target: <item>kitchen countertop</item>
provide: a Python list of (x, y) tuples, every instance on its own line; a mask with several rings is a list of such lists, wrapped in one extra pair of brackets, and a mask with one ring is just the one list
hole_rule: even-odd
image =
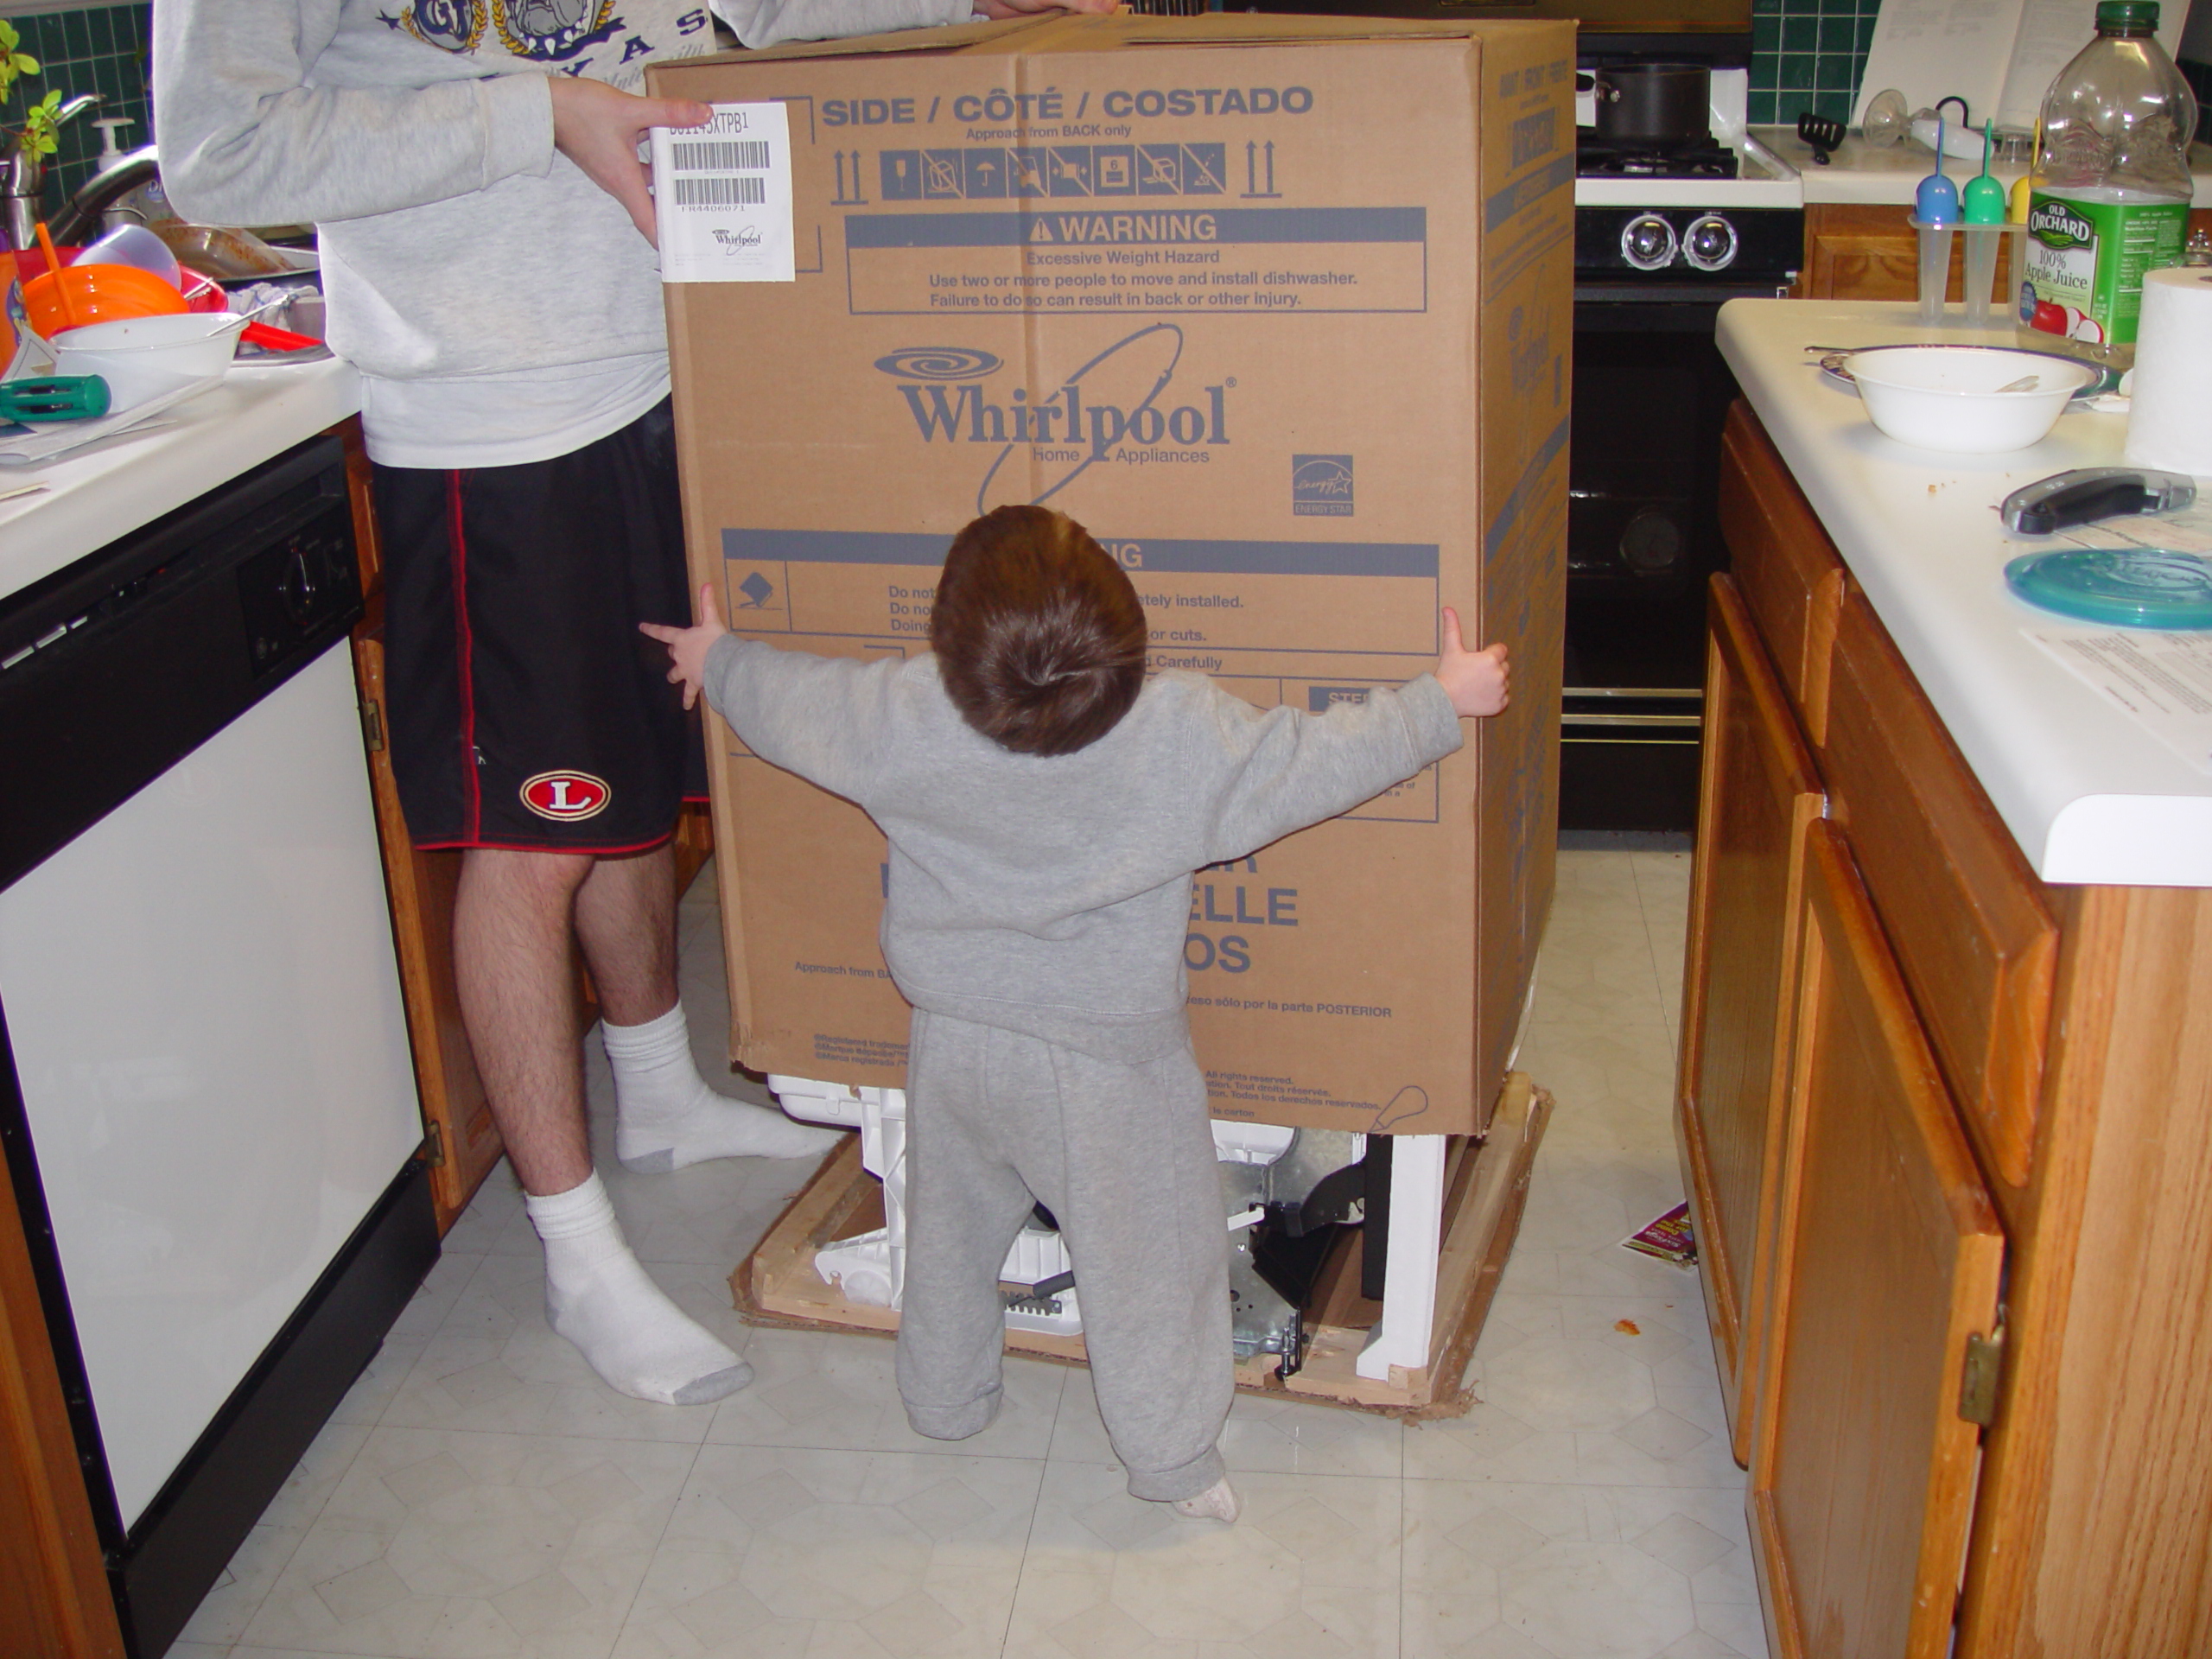
[(47, 491), (0, 502), (0, 601), (359, 411), (359, 376), (350, 365), (328, 358), (308, 363), (259, 365), (240, 362), (214, 387), (154, 416), (144, 432), (119, 434), (77, 453), (31, 466), (0, 466), (0, 493), (23, 484), (46, 482)]
[[(1834, 152), (1829, 166), (1815, 164), (1809, 148), (1798, 138), (1793, 127), (1753, 127), (1751, 135), (1801, 172), (1805, 204), (1844, 203), (1910, 206), (1918, 182), (1934, 169), (1934, 154), (1916, 144), (1902, 144), (1885, 149), (1872, 148), (1854, 132)], [(2191, 147), (2196, 207), (2212, 207), (2212, 148), (2201, 143)], [(1979, 169), (1977, 164), (1947, 157), (1946, 170), (1959, 185)], [(2026, 169), (2018, 166), (1993, 165), (1992, 171), (2007, 188)]]
[[(1855, 394), (1821, 376), (1805, 346), (1866, 345), (1929, 339), (1910, 303), (1737, 300), (1721, 310), (1718, 342), (1749, 401), (2031, 866), (2045, 881), (2212, 887), (2212, 775), (2197, 770), (2044, 653), (2023, 630), (2056, 634), (2098, 632), (2015, 601), (2002, 582), (2006, 560), (2051, 543), (2015, 537), (2003, 529), (1993, 508), (2012, 489), (2069, 467), (2120, 463), (2126, 416), (2071, 410), (2037, 447), (1996, 456), (1944, 456), (1906, 448), (1874, 430)], [(1940, 336), (1961, 343), (2012, 344), (2010, 328), (1971, 332), (1955, 325)]]

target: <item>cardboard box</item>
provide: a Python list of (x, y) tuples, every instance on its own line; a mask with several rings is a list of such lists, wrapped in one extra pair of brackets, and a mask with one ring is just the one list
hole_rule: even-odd
[[(664, 255), (672, 279), (728, 258), (787, 280), (672, 280), (668, 289), (687, 523), (695, 570), (721, 583), (734, 626), (775, 643), (861, 658), (921, 650), (944, 547), (970, 517), (1004, 502), (1045, 501), (1083, 522), (1128, 568), (1154, 624), (1154, 664), (1205, 671), (1255, 703), (1319, 709), (1430, 666), (1447, 601), (1478, 638), (1511, 643), (1516, 698), (1457, 755), (1358, 810), (1197, 878), (1186, 950), (1193, 1032), (1217, 1116), (1409, 1134), (1479, 1130), (1503, 1081), (1552, 892), (1568, 417), (1574, 33), (1567, 23), (1418, 24), (1227, 15), (1196, 19), (1063, 18), (691, 60), (653, 71), (653, 90), (734, 106), (703, 150), (659, 152)], [(865, 1084), (901, 1085), (908, 1015), (877, 950), (884, 846), (860, 810), (753, 758), (718, 724), (714, 785), (736, 1059), (751, 1068)], [(766, 183), (683, 184), (679, 163)], [(788, 126), (790, 207), (767, 139)]]

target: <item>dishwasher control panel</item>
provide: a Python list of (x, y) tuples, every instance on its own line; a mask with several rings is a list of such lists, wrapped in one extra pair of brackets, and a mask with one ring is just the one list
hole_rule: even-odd
[(247, 626), (251, 671), (257, 678), (331, 633), (334, 623), (342, 627), (358, 611), (361, 600), (350, 507), (343, 497), (327, 501), (318, 516), (253, 555), (237, 569), (240, 607)]

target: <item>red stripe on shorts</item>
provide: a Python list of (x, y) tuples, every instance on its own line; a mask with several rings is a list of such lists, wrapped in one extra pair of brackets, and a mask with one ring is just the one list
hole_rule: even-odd
[(465, 841), (474, 842), (480, 835), (480, 781), (476, 758), (473, 683), (473, 641), (466, 595), (466, 543), (461, 471), (448, 471), (448, 506), (456, 632), (459, 689), (461, 713), (461, 758), (466, 811)]

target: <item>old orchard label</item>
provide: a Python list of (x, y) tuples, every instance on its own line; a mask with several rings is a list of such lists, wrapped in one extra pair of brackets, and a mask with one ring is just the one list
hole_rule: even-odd
[(2024, 264), (2019, 304), (2019, 321), (2037, 331), (2101, 346), (2133, 344), (2136, 337), (2143, 275), (2146, 270), (2179, 263), (2187, 230), (2188, 204), (2062, 197), (2038, 190), (2033, 196), (2024, 245)]

